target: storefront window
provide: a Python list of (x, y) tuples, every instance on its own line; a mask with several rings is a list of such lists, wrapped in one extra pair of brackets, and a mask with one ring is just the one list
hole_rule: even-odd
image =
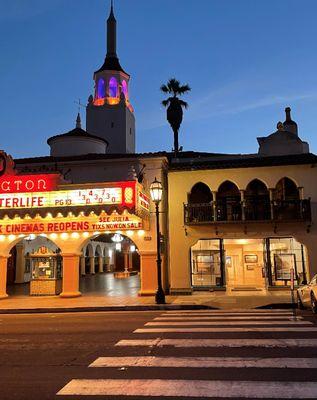
[(218, 239), (207, 239), (205, 240), (199, 240), (195, 245), (191, 247), (191, 272), (192, 286), (195, 288), (201, 288), (223, 286), (223, 282), (222, 253), (223, 255), (222, 246), (222, 241)]
[(268, 258), (267, 263), (269, 279), (271, 286), (290, 286), (291, 273), (291, 269), (294, 268), (295, 276), (295, 283), (299, 284), (308, 278), (306, 277), (307, 255), (305, 246), (298, 242), (293, 238), (269, 238), (266, 243)]

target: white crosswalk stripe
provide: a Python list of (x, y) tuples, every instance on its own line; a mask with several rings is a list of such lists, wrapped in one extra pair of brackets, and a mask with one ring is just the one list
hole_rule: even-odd
[(146, 333), (166, 333), (170, 332), (177, 333), (201, 333), (224, 332), (317, 332), (317, 327), (298, 327), (286, 326), (284, 327), (231, 327), (223, 327), (207, 328), (203, 327), (195, 328), (190, 327), (174, 328), (144, 328), (136, 329), (133, 333), (143, 334)]
[(193, 326), (197, 325), (216, 326), (220, 326), (224, 325), (228, 326), (245, 325), (288, 325), (288, 326), (293, 325), (305, 326), (310, 325), (314, 325), (309, 321), (285, 321), (281, 320), (265, 321), (252, 321), (226, 321), (225, 322), (219, 321), (171, 321), (167, 322), (163, 321), (157, 322), (158, 321), (153, 322), (149, 322), (144, 325), (147, 326), (164, 326), (168, 325), (173, 326)]
[(317, 339), (250, 339), (206, 339), (164, 339), (159, 338), (155, 339), (120, 340), (115, 346), (130, 347), (151, 347), (155, 346), (160, 347), (169, 346), (173, 347), (194, 348), (206, 347), (215, 348), (221, 347), (230, 348), (251, 347), (270, 348), (317, 348)]
[(230, 357), (166, 357), (143, 356), (139, 357), (101, 357), (95, 360), (89, 367), (141, 367), (190, 368), (275, 368), (317, 368), (317, 358), (282, 358)]
[[(134, 339), (122, 339), (115, 344), (114, 349), (120, 350), (120, 355), (110, 356), (102, 355), (89, 365), (89, 371), (105, 371), (107, 379), (73, 379), (58, 392), (58, 396), (135, 396), (139, 398), (150, 397), (209, 398), (282, 399), (317, 399), (317, 351), (317, 326), (301, 317), (294, 318), (292, 310), (240, 310), (236, 312), (219, 310), (165, 311), (145, 324), (143, 328), (134, 329)], [(140, 379), (126, 377), (125, 379), (112, 379), (113, 370), (140, 371)], [(207, 371), (203, 379), (194, 372), (188, 380), (177, 372), (194, 368)], [(231, 368), (238, 372), (231, 373), (230, 380), (218, 379), (221, 370), (228, 372)], [(315, 369), (316, 374), (304, 379), (295, 380), (294, 376)], [(141, 368), (156, 374), (160, 370), (160, 377), (142, 378)], [(218, 371), (216, 375), (208, 373), (208, 368)], [(270, 375), (272, 369), (282, 374), (275, 378), (275, 373)], [(182, 349), (179, 354), (174, 352), (171, 356), (172, 349)], [(125, 354), (130, 349), (134, 349), (133, 355)], [(161, 379), (163, 370), (168, 379)], [(257, 372), (250, 375), (245, 372), (250, 370)], [(177, 379), (171, 379), (174, 374), (178, 374)], [(281, 353), (275, 355), (274, 348)], [(211, 351), (208, 357), (208, 349), (215, 349)], [(289, 377), (290, 371), (296, 373)], [(143, 354), (155, 351), (155, 354)]]
[(240, 381), (216, 381), (194, 380), (173, 380), (151, 379), (133, 379), (129, 380), (125, 379), (107, 379), (79, 380), (73, 380), (57, 393), (60, 395), (79, 395), (120, 396), (137, 396), (141, 397), (148, 396), (163, 397), (172, 396), (186, 398), (184, 397), (227, 398), (237, 398), (288, 399), (316, 399), (317, 391), (317, 382), (286, 382)]

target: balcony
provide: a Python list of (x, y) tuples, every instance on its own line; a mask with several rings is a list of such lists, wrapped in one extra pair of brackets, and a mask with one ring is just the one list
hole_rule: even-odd
[(247, 201), (243, 202), (237, 201), (213, 201), (209, 203), (196, 203), (184, 205), (184, 219), (185, 225), (205, 224), (226, 223), (242, 223), (256, 221), (266, 222), (270, 221), (277, 222), (289, 222), (300, 221), (307, 222), (311, 221), (311, 208), (310, 199), (300, 200), (270, 201)]

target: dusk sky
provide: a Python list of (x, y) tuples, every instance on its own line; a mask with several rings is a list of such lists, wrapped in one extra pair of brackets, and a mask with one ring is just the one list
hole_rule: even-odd
[[(165, 111), (160, 103), (164, 96), (159, 90), (160, 85), (173, 76), (192, 87), (191, 93), (183, 98), (191, 105), (185, 113), (180, 135), (180, 144), (187, 150), (233, 153), (257, 153), (256, 137), (265, 136), (275, 131), (277, 122), (284, 121), (284, 107), (291, 106), (293, 119), (298, 123), (300, 138), (309, 141), (311, 152), (317, 152), (317, 22), (317, 0), (115, 0), (115, 13), (118, 24), (118, 53), (122, 67), (131, 74), (130, 98), (135, 110), (137, 133), (137, 152), (171, 150), (173, 137), (165, 118)], [(0, 0), (0, 84), (1, 148), (15, 157), (48, 155), (47, 138), (73, 129), (77, 111), (76, 101), (80, 98), (84, 104), (93, 90), (93, 72), (102, 65), (106, 53), (105, 36), (105, 24), (109, 11), (109, 0)], [(85, 112), (82, 108), (81, 113), (84, 124)]]

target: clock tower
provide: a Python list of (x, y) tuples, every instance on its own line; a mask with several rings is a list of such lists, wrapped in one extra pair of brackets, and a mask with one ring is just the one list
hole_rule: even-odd
[(116, 27), (117, 23), (114, 15), (113, 0), (111, 4), (110, 14), (107, 21), (107, 52), (105, 60), (101, 68), (95, 72), (93, 77), (95, 84), (94, 95), (89, 96), (86, 112), (86, 129), (88, 133), (98, 136), (107, 141), (109, 144), (107, 153), (135, 153), (135, 120), (133, 108), (130, 102), (129, 91), (129, 87), (130, 75), (124, 71), (120, 64), (116, 50)]

